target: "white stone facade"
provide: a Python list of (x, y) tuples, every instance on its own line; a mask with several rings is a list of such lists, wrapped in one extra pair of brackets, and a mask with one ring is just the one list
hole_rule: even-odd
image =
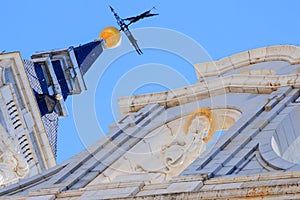
[(21, 180), (16, 184), (0, 189), (0, 195), (5, 199), (51, 199), (66, 200), (89, 199), (300, 199), (300, 167), (299, 163), (300, 107), (299, 75), (300, 67), (300, 47), (284, 45), (250, 50), (213, 62), (194, 65), (200, 81), (193, 85), (167, 92), (120, 98), (119, 103), (123, 115), (120, 120), (111, 125), (111, 131), (102, 139), (89, 148), (59, 165), (43, 172), (39, 175)]
[(19, 53), (0, 54), (0, 71), (1, 75), (0, 80), (0, 187), (1, 187), (18, 182), (19, 178), (23, 178), (38, 174), (45, 170), (55, 166), (56, 163), (49, 144), (33, 94), (26, 75), (22, 60)]

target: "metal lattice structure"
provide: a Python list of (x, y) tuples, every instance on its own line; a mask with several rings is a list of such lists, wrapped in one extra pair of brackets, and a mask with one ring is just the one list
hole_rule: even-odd
[[(54, 112), (53, 113), (47, 114), (43, 116), (42, 115), (42, 119), (45, 129), (47, 135), (50, 143), (53, 154), (56, 156), (57, 150), (57, 141), (58, 121), (58, 114)], [(41, 94), (43, 93), (42, 90), (39, 79), (34, 69), (34, 64), (32, 61), (28, 60), (24, 60), (24, 66), (31, 86), (34, 93)]]

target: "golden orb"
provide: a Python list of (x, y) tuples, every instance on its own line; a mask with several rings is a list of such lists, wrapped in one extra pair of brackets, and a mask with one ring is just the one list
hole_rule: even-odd
[(114, 48), (120, 45), (121, 41), (121, 36), (120, 32), (116, 27), (110, 26), (103, 29), (100, 34), (100, 38), (105, 40), (105, 44), (107, 48)]
[(56, 100), (62, 100), (63, 99), (62, 95), (58, 94), (55, 94), (55, 95)]

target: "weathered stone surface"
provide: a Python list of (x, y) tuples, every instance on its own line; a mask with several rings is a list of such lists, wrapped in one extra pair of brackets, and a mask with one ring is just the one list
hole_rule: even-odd
[(55, 195), (45, 195), (43, 196), (34, 196), (26, 198), (26, 200), (52, 200), (56, 199)]

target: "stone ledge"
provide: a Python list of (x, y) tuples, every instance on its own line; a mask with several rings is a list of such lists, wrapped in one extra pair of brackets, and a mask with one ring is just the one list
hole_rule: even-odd
[[(282, 172), (280, 173), (251, 175), (247, 176), (230, 176), (217, 178), (213, 178), (208, 180), (203, 180), (206, 176), (201, 175), (176, 177), (175, 179), (158, 184), (152, 184), (144, 186), (142, 182), (112, 183), (90, 187), (80, 190), (71, 190), (54, 195), (50, 190), (48, 194), (41, 194), (38, 196), (29, 196), (29, 198), (40, 199), (50, 199), (56, 196), (57, 199), (65, 199), (74, 198), (85, 199), (83, 198), (95, 199), (99, 198), (104, 199), (151, 199), (155, 198), (162, 199), (183, 199), (191, 199), (200, 198), (209, 199), (232, 198), (259, 197), (264, 196), (265, 198), (280, 197), (281, 199), (285, 199), (292, 194), (299, 197), (300, 172)], [(19, 199), (26, 199), (26, 196), (20, 196)], [(9, 199), (9, 197), (4, 197), (4, 199)]]

